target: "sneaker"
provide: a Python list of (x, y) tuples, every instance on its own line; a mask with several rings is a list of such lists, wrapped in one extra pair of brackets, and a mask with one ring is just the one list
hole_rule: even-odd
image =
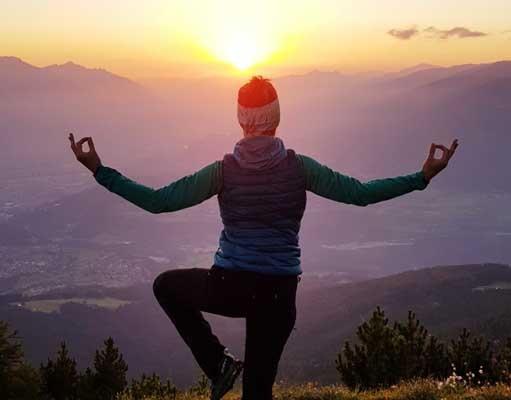
[(217, 377), (212, 381), (211, 388), (211, 400), (220, 400), (228, 391), (232, 389), (235, 381), (241, 372), (243, 367), (243, 362), (237, 359), (225, 349), (224, 352), (224, 356), (220, 364), (220, 371)]

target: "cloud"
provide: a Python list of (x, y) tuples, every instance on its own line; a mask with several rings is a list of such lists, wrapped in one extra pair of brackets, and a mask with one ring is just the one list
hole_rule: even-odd
[(424, 32), (431, 35), (430, 37), (436, 37), (442, 39), (448, 39), (452, 37), (462, 38), (466, 38), (483, 37), (488, 35), (487, 33), (478, 31), (471, 30), (465, 27), (455, 27), (451, 29), (445, 30), (441, 30), (432, 26), (425, 29), (424, 28)]
[(458, 38), (462, 39), (467, 38), (483, 37), (488, 35), (488, 33), (474, 30), (464, 27), (456, 27), (444, 30), (431, 26), (425, 29), (421, 30), (415, 26), (405, 29), (391, 29), (386, 33), (399, 40), (408, 40), (420, 36), (424, 36), (427, 38), (438, 38), (444, 40), (452, 38)]
[(419, 30), (415, 27), (411, 28), (405, 29), (392, 29), (387, 32), (388, 34), (397, 39), (404, 40), (408, 40), (415, 36), (419, 34)]

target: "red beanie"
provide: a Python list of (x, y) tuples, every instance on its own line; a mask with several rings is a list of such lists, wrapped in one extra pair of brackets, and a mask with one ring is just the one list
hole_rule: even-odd
[(280, 121), (280, 110), (278, 97), (275, 89), (268, 79), (263, 78), (260, 76), (254, 76), (251, 81), (240, 88), (238, 94), (238, 120), (243, 129), (248, 133), (253, 133), (264, 132), (276, 129)]

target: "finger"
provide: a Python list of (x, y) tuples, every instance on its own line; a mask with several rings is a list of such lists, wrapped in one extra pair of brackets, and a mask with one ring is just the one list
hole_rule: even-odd
[(452, 143), (450, 148), (449, 149), (448, 160), (450, 160), (454, 154), (458, 146), (458, 141), (456, 138)]
[(83, 142), (84, 144), (88, 139), (89, 138), (85, 137), (81, 139), (76, 143), (77, 148), (78, 147), (82, 147), (83, 146)]
[(94, 143), (92, 137), (88, 137), (87, 140), (88, 146), (89, 144), (89, 149), (93, 152), (95, 152), (95, 148)]
[(71, 143), (71, 148), (75, 154), (76, 152), (76, 145), (73, 133), (70, 133), (68, 139), (69, 137), (69, 139)]
[(428, 159), (433, 159), (435, 154), (436, 148), (436, 147), (435, 143), (432, 143), (430, 147), (429, 152)]
[(83, 152), (83, 145), (87, 140), (87, 138), (81, 138), (76, 144), (76, 150), (77, 154), (82, 154)]

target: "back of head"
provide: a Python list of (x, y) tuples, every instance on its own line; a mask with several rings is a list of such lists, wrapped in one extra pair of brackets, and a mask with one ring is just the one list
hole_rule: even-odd
[(280, 122), (280, 110), (277, 92), (269, 80), (260, 76), (254, 76), (250, 81), (239, 89), (238, 96), (238, 120), (246, 135), (273, 135)]

